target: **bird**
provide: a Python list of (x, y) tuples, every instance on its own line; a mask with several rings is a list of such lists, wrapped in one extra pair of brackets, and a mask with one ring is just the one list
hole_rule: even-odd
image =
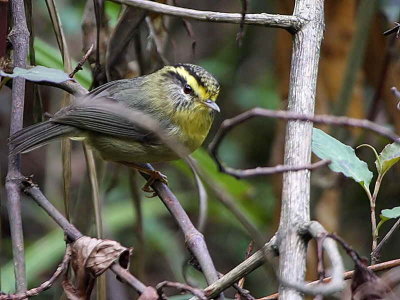
[[(109, 82), (94, 89), (82, 97), (78, 97), (72, 104), (61, 109), (45, 121), (26, 127), (12, 135), (9, 139), (10, 147), (10, 155), (28, 152), (61, 138), (69, 138), (73, 140), (82, 140), (98, 153), (103, 160), (120, 163), (150, 175), (149, 179), (142, 189), (146, 192), (153, 192), (150, 187), (157, 179), (167, 184), (167, 177), (159, 171), (151, 170), (144, 166), (145, 163), (164, 162), (179, 159), (180, 155), (162, 137), (170, 138), (183, 146), (186, 150), (185, 154), (189, 154), (201, 146), (208, 134), (216, 112), (220, 112), (220, 107), (215, 103), (220, 91), (220, 86), (216, 78), (202, 67), (197, 65), (183, 63), (174, 65), (168, 65), (150, 74), (130, 79), (122, 79)], [(156, 123), (162, 134), (144, 122)]]

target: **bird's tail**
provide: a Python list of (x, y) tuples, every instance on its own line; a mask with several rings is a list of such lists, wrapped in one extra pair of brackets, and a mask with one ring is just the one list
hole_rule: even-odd
[(50, 121), (46, 121), (22, 129), (14, 134), (10, 137), (9, 142), (11, 146), (11, 150), (10, 154), (15, 154), (28, 152), (35, 149), (40, 147), (50, 142), (55, 139), (67, 136), (72, 136), (76, 129), (70, 126), (54, 123)]

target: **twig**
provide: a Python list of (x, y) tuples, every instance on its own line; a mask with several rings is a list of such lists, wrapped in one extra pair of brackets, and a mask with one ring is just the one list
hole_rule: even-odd
[[(235, 295), (235, 299), (238, 300), (240, 300), (242, 296), (243, 297), (248, 300), (252, 300), (255, 298), (254, 297), (250, 295), (249, 291), (248, 291), (244, 289), (243, 288), (245, 281), (245, 277), (244, 277), (240, 279), (237, 284), (234, 284), (234, 288), (237, 289), (237, 293)], [(245, 256), (245, 259), (248, 259), (253, 251), (254, 247), (254, 241), (250, 241), (250, 242), (247, 248)]]
[(231, 212), (247, 231), (252, 239), (255, 241), (256, 245), (260, 248), (262, 247), (265, 241), (264, 237), (253, 223), (250, 218), (246, 216), (245, 212), (240, 209), (237, 205), (234, 198), (226, 191), (222, 185), (211, 179), (207, 174), (198, 163), (190, 158), (186, 160), (189, 165), (198, 173), (206, 184), (213, 192), (218, 200)]
[[(191, 9), (183, 8), (145, 0), (111, 0), (114, 2), (122, 3), (127, 5), (136, 7), (158, 13), (201, 21), (240, 24), (242, 21), (242, 13), (225, 13), (209, 11), (202, 11)], [(284, 28), (292, 32), (298, 31), (306, 22), (305, 20), (299, 17), (290, 15), (277, 15), (262, 13), (258, 14), (247, 14), (244, 21), (244, 24), (265, 26), (270, 27)]]
[(46, 81), (38, 82), (37, 83), (37, 84), (49, 86), (53, 86), (61, 89), (75, 96), (80, 96), (84, 95), (88, 93), (88, 90), (86, 89), (81, 85), (77, 82), (73, 80), (69, 80), (61, 83), (45, 82)]
[(150, 36), (154, 44), (156, 52), (159, 57), (161, 61), (164, 65), (168, 65), (169, 63), (167, 58), (165, 57), (163, 48), (164, 48), (157, 34), (152, 21), (150, 17), (148, 16), (145, 17), (146, 24), (148, 28), (149, 32), (149, 36)]
[[(281, 283), (285, 286), (287, 286), (303, 293), (310, 295), (330, 295), (336, 292), (341, 291), (344, 287), (344, 280), (343, 275), (344, 271), (344, 267), (342, 259), (337, 247), (336, 243), (331, 239), (325, 238), (322, 243), (324, 250), (331, 262), (332, 268), (332, 276), (330, 281), (326, 284), (318, 283), (313, 285), (305, 284), (307, 283), (290, 282), (285, 278), (281, 277)], [(314, 238), (320, 238), (326, 235), (328, 237), (332, 237), (332, 235), (328, 235), (326, 231), (321, 224), (315, 221), (312, 221), (303, 228), (308, 233)]]
[[(231, 286), (237, 291), (237, 295), (239, 295), (239, 297), (237, 297), (237, 299), (241, 300), (241, 297), (247, 300), (255, 300), (255, 297), (252, 296), (249, 291), (245, 289), (238, 284), (235, 283)], [(236, 294), (235, 296), (236, 298)]]
[[(8, 170), (6, 178), (7, 204), (8, 214), (11, 234), (14, 264), (14, 270), (16, 282), (16, 288), (17, 292), (24, 292), (27, 287), (25, 269), (24, 248), (21, 213), (21, 194), (19, 186), (21, 180), (20, 167), (20, 155), (10, 155), (8, 158)], [(29, 45), (29, 33), (27, 27), (23, 0), (13, 0), (11, 4), (12, 19), (13, 27), (9, 35), (13, 48), (13, 59), (14, 67), (26, 68), (26, 61)], [(25, 96), (25, 79), (18, 77), (13, 79), (10, 130), (10, 136), (19, 130), (23, 127), (24, 98)]]
[(303, 170), (307, 169), (309, 170), (323, 166), (329, 163), (328, 161), (321, 161), (315, 164), (300, 166), (279, 165), (274, 167), (269, 167), (240, 170), (224, 166), (218, 156), (217, 151), (224, 137), (235, 127), (254, 117), (259, 117), (278, 118), (288, 120), (310, 121), (316, 123), (336, 125), (356, 127), (360, 127), (372, 131), (389, 138), (395, 141), (399, 141), (400, 137), (389, 129), (387, 128), (365, 119), (357, 119), (345, 117), (339, 117), (327, 115), (309, 115), (286, 111), (278, 111), (259, 108), (254, 108), (230, 119), (226, 119), (221, 125), (213, 140), (209, 146), (209, 150), (216, 162), (221, 172), (240, 178), (264, 175), (268, 175), (282, 172)]
[(44, 282), (39, 286), (35, 288), (33, 288), (25, 292), (16, 294), (0, 295), (0, 300), (20, 300), (35, 296), (36, 296), (42, 292), (50, 288), (59, 277), (63, 274), (67, 267), (69, 263), (71, 256), (70, 249), (71, 248), (67, 247), (64, 257), (62, 261), (59, 265), (56, 270), (53, 274), (50, 279)]
[(323, 160), (313, 163), (301, 166), (277, 165), (273, 167), (258, 167), (250, 169), (236, 169), (224, 166), (221, 162), (220, 163), (214, 155), (214, 158), (219, 166), (221, 172), (228, 174), (235, 177), (239, 179), (252, 177), (270, 175), (287, 172), (294, 171), (308, 170), (312, 170), (326, 166), (332, 162), (329, 160)]
[(206, 300), (207, 298), (204, 294), (202, 290), (193, 287), (186, 284), (177, 282), (164, 281), (156, 285), (156, 288), (159, 295), (162, 300), (163, 290), (166, 287), (171, 287), (182, 291), (186, 291), (190, 293), (198, 298), (202, 300)]
[(373, 195), (367, 190), (367, 194), (370, 202), (370, 212), (371, 224), (372, 244), (371, 263), (374, 264), (376, 263), (376, 257), (373, 256), (373, 251), (374, 253), (376, 246), (377, 248), (378, 236), (376, 220), (376, 203), (377, 197), (383, 177), (383, 176), (380, 172), (375, 182), (375, 183)]
[(396, 33), (396, 38), (398, 38), (400, 33), (400, 23), (396, 22), (394, 22), (395, 25), (396, 26), (384, 32), (383, 35), (387, 36), (392, 34), (395, 33)]
[(380, 254), (380, 252), (382, 248), (389, 239), (400, 225), (400, 220), (399, 218), (389, 231), (384, 237), (374, 250), (373, 250), (371, 254), (371, 258), (374, 262), (375, 261), (379, 260)]
[(140, 294), (142, 294), (147, 287), (127, 270), (115, 262), (110, 268), (122, 281), (128, 284), (132, 287)]
[(142, 199), (138, 182), (138, 172), (135, 170), (128, 170), (130, 196), (134, 209), (135, 218), (134, 227), (135, 240), (136, 242), (135, 251), (136, 255), (134, 257), (135, 261), (131, 265), (131, 270), (135, 270), (135, 274), (140, 278), (142, 278), (146, 259), (145, 242), (143, 223), (143, 214)]
[[(397, 99), (398, 101), (400, 98), (400, 92), (396, 87), (392, 87), (391, 90), (393, 94)], [(398, 102), (397, 107), (398, 110), (400, 110), (400, 102)]]
[(241, 278), (245, 276), (263, 264), (267, 257), (271, 256), (276, 255), (275, 251), (276, 245), (276, 239), (274, 235), (270, 241), (265, 244), (263, 248), (257, 251), (247, 259), (226, 274), (220, 278), (215, 282), (204, 289), (205, 295), (209, 298), (214, 298), (221, 292), (236, 282)]
[[(176, 221), (183, 233), (185, 238), (186, 245), (194, 255), (198, 261), (208, 284), (210, 284), (218, 280), (218, 275), (206, 245), (202, 234), (195, 228), (187, 214), (182, 207), (178, 200), (168, 187), (168, 186), (159, 181), (155, 181), (151, 186), (167, 208)], [(144, 178), (148, 179), (149, 175), (142, 173), (141, 174)], [(150, 164), (146, 164), (146, 168), (153, 169)]]
[(245, 23), (244, 23), (247, 11), (248, 11), (248, 4), (249, 0), (241, 0), (242, 8), (241, 16), (242, 14), (242, 16), (240, 24), (240, 28), (238, 33), (236, 37), (239, 47), (243, 44), (242, 43), (244, 35), (244, 27)]
[[(43, 208), (46, 212), (63, 230), (70, 242), (74, 242), (84, 235), (62, 215), (48, 200), (41, 192), (37, 185), (33, 184), (29, 178), (23, 181), (22, 189), (24, 193), (31, 197), (37, 204)], [(121, 267), (117, 262), (111, 265), (110, 269), (125, 282), (134, 288), (139, 294), (143, 292), (146, 286), (137, 279), (125, 269)]]
[(30, 178), (26, 178), (22, 183), (22, 188), (23, 192), (29, 196), (50, 215), (53, 219), (64, 231), (68, 238), (70, 238), (70, 241), (74, 241), (78, 239), (83, 236), (76, 227), (69, 223), (65, 217), (51, 204), (43, 194), (37, 185), (33, 183)]
[(93, 43), (91, 46), (83, 57), (79, 62), (72, 72), (69, 75), (70, 78), (73, 78), (76, 73), (81, 70), (83, 66), (88, 59), (89, 57), (92, 53), (94, 47)]
[[(372, 271), (377, 272), (387, 270), (396, 267), (400, 266), (400, 259), (397, 259), (393, 260), (370, 266), (366, 267)], [(278, 299), (279, 295), (280, 294), (276, 293), (265, 297), (259, 298), (256, 300), (271, 300)], [(352, 278), (354, 274), (354, 270), (350, 271), (348, 271), (343, 274), (344, 281), (345, 280), (353, 279)], [(330, 282), (332, 278), (328, 277), (323, 279), (324, 284), (325, 283)], [(316, 281), (310, 282), (309, 285), (314, 285), (320, 283), (319, 279)]]

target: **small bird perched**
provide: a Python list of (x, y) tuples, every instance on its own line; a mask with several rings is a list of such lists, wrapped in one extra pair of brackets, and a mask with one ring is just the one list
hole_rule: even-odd
[(107, 83), (93, 90), (88, 94), (78, 99), (72, 104), (55, 113), (49, 120), (24, 128), (10, 137), (11, 154), (26, 153), (59, 138), (67, 137), (72, 139), (83, 140), (100, 154), (104, 160), (118, 162), (151, 175), (143, 190), (150, 193), (150, 185), (156, 180), (160, 180), (166, 183), (166, 177), (159, 172), (145, 168), (140, 163), (162, 162), (178, 159), (178, 154), (164, 143), (160, 136), (141, 123), (141, 118), (137, 118), (136, 123), (132, 118), (128, 118), (124, 112), (131, 112), (140, 113), (158, 124), (164, 135), (182, 144), (189, 154), (201, 146), (209, 131), (213, 120), (215, 111), (220, 112), (219, 107), (215, 102), (219, 92), (219, 84), (213, 76), (200, 66), (188, 64), (180, 64), (172, 66), (166, 66), (151, 74), (131, 79), (118, 80)]

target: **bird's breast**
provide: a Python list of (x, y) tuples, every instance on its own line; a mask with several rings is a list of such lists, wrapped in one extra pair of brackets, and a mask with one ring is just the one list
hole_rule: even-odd
[(211, 126), (213, 119), (213, 115), (207, 110), (201, 110), (200, 112), (186, 111), (177, 112), (174, 118), (174, 122), (178, 128), (177, 133), (179, 141), (191, 152), (192, 152), (201, 146), (207, 136)]

